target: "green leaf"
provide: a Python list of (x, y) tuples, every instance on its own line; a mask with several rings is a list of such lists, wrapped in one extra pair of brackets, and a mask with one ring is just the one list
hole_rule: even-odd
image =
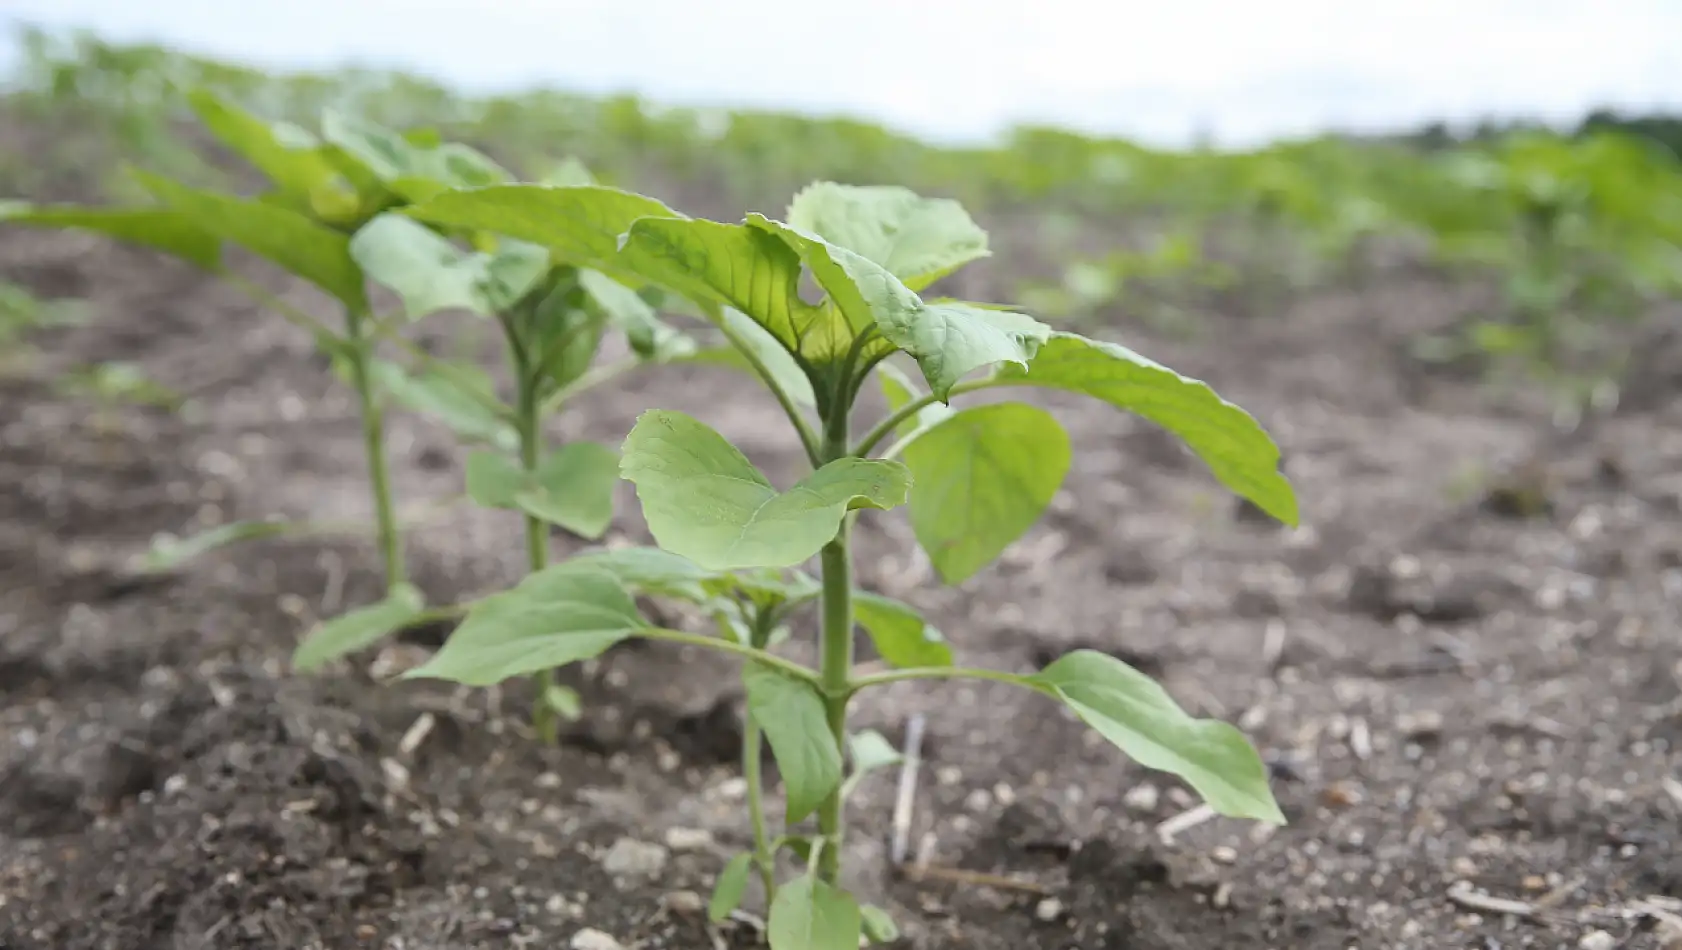
[(618, 549), (584, 552), (572, 557), (568, 563), (608, 573), (614, 576), (628, 589), (647, 594), (668, 596), (698, 602), (708, 599), (709, 595), (703, 584), (721, 577), (718, 572), (706, 570), (683, 557), (654, 547), (631, 547)]
[(491, 508), (516, 509), (586, 538), (598, 538), (611, 523), (619, 462), (611, 449), (596, 443), (573, 442), (543, 456), (535, 472), (527, 472), (510, 456), (486, 451), (471, 452), (466, 463), (466, 485), (469, 496), (477, 504)]
[(484, 507), (511, 509), (517, 508), (516, 496), (533, 484), (533, 480), (516, 459), (506, 454), (480, 450), (468, 454), (465, 465), (466, 491), (473, 502)]
[[(868, 365), (898, 346), (916, 358), (935, 391), (943, 400), (951, 385), (970, 370), (1008, 360), (1025, 366), (1050, 329), (1025, 315), (963, 303), (927, 303), (880, 265), (851, 250), (828, 243), (813, 233), (751, 213), (743, 226), (691, 219), (642, 219), (631, 225), (620, 256), (639, 274), (698, 300), (738, 309), (759, 323), (794, 356), (813, 369), (824, 371), (854, 352), (854, 341), (865, 332), (881, 333), (857, 349), (860, 365)], [(829, 299), (822, 305), (806, 304), (798, 294), (802, 265), (807, 266)]]
[(850, 799), (857, 786), (868, 773), (904, 762), (902, 754), (878, 732), (870, 729), (850, 735), (848, 746), (850, 759), (852, 763), (852, 771), (842, 784), (841, 793), (843, 799)]
[(787, 218), (789, 225), (816, 235), (832, 244), (849, 249), (885, 268), (913, 291), (919, 291), (966, 264), (989, 255), (987, 236), (956, 201), (923, 197), (907, 189), (895, 186), (854, 186), (818, 181), (799, 192), (788, 207)]
[(803, 303), (799, 295), (802, 261), (796, 252), (776, 236), (760, 228), (673, 217), (647, 217), (631, 223), (620, 252), (620, 263), (640, 276), (705, 305), (737, 309), (766, 330), (788, 353), (813, 365), (827, 365), (843, 358), (855, 333), (833, 309)]
[(527, 576), (516, 588), (476, 601), (443, 647), (427, 663), (404, 674), (404, 678), (437, 678), (474, 686), (488, 686), (513, 677), (589, 659), (647, 627), (628, 592), (612, 575), (565, 562)]
[(863, 926), (859, 907), (851, 896), (807, 873), (790, 881), (779, 888), (769, 914), (767, 933), (771, 950), (857, 950)]
[(1157, 682), (1112, 656), (1091, 650), (1079, 650), (1058, 659), (1026, 681), (1046, 690), (1069, 706), (1082, 720), (1143, 766), (1172, 773), (1186, 780), (1219, 814), (1280, 824), (1286, 823), (1269, 787), (1267, 767), (1241, 731), (1223, 721), (1195, 719), (1186, 714)]
[(299, 213), (274, 204), (194, 189), (155, 175), (136, 171), (136, 179), (164, 205), (184, 216), (195, 226), (223, 240), (234, 243), (311, 282), (356, 311), (366, 311), (367, 305), (362, 272), (350, 254), (348, 237)]
[(597, 309), (601, 317), (624, 333), (634, 352), (645, 359), (654, 357), (663, 342), (675, 332), (658, 319), (654, 310), (636, 291), (602, 272), (588, 268), (579, 268), (577, 276), (589, 304)]
[(336, 167), (321, 151), (318, 142), (306, 131), (295, 126), (269, 122), (200, 87), (188, 93), (188, 102), (206, 128), (223, 143), (243, 157), (273, 182), (282, 193), (301, 202), (300, 211), (317, 207), (354, 211), (358, 203), (356, 195), (340, 187), (341, 177)]
[(891, 665), (902, 668), (950, 666), (953, 662), (952, 651), (939, 631), (926, 623), (924, 619), (915, 609), (904, 603), (880, 595), (856, 590), (853, 598), (856, 621), (865, 629), (877, 651)]
[(655, 199), (613, 188), (600, 186), (499, 185), (463, 191), (446, 193), (409, 208), (404, 212), (418, 219), (440, 225), (499, 234), (545, 247), (564, 262), (613, 271), (620, 237), (639, 217), (677, 217), (676, 213)]
[(401, 584), (385, 600), (343, 614), (313, 628), (297, 646), (292, 658), (293, 669), (301, 673), (310, 672), (333, 660), (370, 646), (411, 622), (425, 610), (425, 600), (421, 592), (410, 584)]
[(585, 164), (575, 157), (569, 157), (556, 164), (538, 183), (548, 186), (567, 186), (596, 185), (596, 179)]
[(412, 202), (424, 201), (452, 189), (484, 187), (510, 181), (513, 176), (481, 152), (463, 144), (438, 141), (436, 134), (405, 136), (366, 121), (332, 110), (325, 110), (321, 121), (323, 137), (358, 163), (393, 192)]
[(524, 335), (529, 337), (525, 345), (533, 352), (549, 382), (556, 387), (565, 387), (576, 381), (589, 370), (598, 350), (609, 318), (603, 308), (589, 305), (584, 291), (575, 281), (560, 280), (556, 282), (534, 309), (531, 322)]
[(649, 527), (660, 546), (715, 571), (751, 567), (790, 567), (808, 559), (834, 538), (847, 511), (862, 507), (887, 509), (903, 503), (910, 485), (905, 467), (893, 462), (845, 458), (826, 464), (780, 495), (745, 456), (715, 431), (687, 414), (656, 410), (643, 413), (627, 437), (622, 451), (621, 476), (634, 483)]
[(577, 691), (567, 687), (551, 684), (543, 692), (542, 701), (544, 708), (558, 718), (576, 722), (582, 717), (582, 706), (581, 699)]
[(1149, 419), (1178, 436), (1202, 459), (1221, 483), (1279, 520), (1294, 527), (1298, 522), (1298, 506), (1292, 487), (1278, 469), (1279, 449), (1249, 413), (1219, 397), (1206, 383), (1186, 377), (1116, 344), (1095, 341), (1070, 333), (1058, 332), (1048, 341), (1025, 372), (1006, 366), (997, 377), (1001, 382), (1057, 388), (1086, 394)]
[(148, 552), (137, 560), (137, 568), (143, 572), (161, 572), (170, 570), (190, 560), (217, 548), (236, 542), (280, 536), (299, 529), (299, 524), (278, 520), (255, 520), (227, 523), (183, 538), (163, 540), (154, 543)]
[(1052, 500), (1071, 465), (1071, 446), (1066, 432), (1048, 412), (1028, 404), (1007, 402), (968, 408), (953, 414), (912, 438), (901, 455), (913, 476), (909, 510), (913, 531), (944, 582), (957, 585), (975, 574), (1032, 526)]
[[(370, 362), (370, 375), (379, 388), (408, 409), (435, 418), (466, 439), (490, 444), (510, 453), (518, 447), (518, 436), (513, 426), (487, 405), (488, 398), (494, 399), (494, 388), (488, 375), (479, 367), (464, 363), (451, 363), (457, 371), (447, 374), (424, 368), (414, 374), (394, 362), (376, 359)], [(477, 395), (467, 389), (470, 384), (476, 388)]]
[(810, 407), (815, 405), (815, 396), (810, 381), (795, 360), (770, 333), (746, 315), (731, 306), (720, 310), (721, 323), (740, 345), (726, 345), (695, 350), (670, 361), (723, 366), (757, 377), (758, 371), (743, 349), (758, 358), (774, 384), (799, 405)]
[(504, 242), (495, 253), (467, 252), (408, 216), (384, 212), (359, 229), (349, 243), (349, 252), (368, 277), (399, 294), (409, 319), (414, 320), (442, 310), (461, 309), (492, 317), (508, 310), (534, 288), (549, 270), (549, 257), (545, 249), (518, 242)]
[(587, 539), (599, 538), (611, 523), (614, 512), (614, 492), (619, 479), (619, 459), (611, 449), (593, 442), (571, 442), (548, 454), (540, 461), (534, 485), (519, 490), (513, 497), (514, 504), (526, 513)]
[(220, 242), (215, 235), (196, 225), (185, 215), (171, 209), (137, 207), (115, 208), (85, 207), (70, 205), (36, 205), (17, 202), (0, 202), (0, 222), (35, 227), (83, 230), (128, 243), (162, 251), (211, 272), (221, 270)]
[(829, 729), (824, 701), (811, 685), (759, 664), (748, 664), (743, 670), (748, 712), (764, 731), (776, 760), (785, 787), (787, 822), (793, 824), (810, 815), (842, 783), (842, 755)]
[(884, 337), (915, 358), (934, 394), (945, 402), (952, 386), (969, 373), (984, 366), (1007, 363), (1026, 368), (1052, 332), (1049, 326), (1022, 313), (962, 302), (921, 303), (916, 309), (894, 308), (878, 315), (878, 325)]
[(864, 935), (871, 943), (882, 944), (889, 944), (898, 940), (901, 933), (893, 919), (884, 909), (872, 904), (865, 904), (860, 909)]
[(720, 923), (739, 907), (744, 896), (754, 856), (746, 853), (739, 853), (730, 859), (717, 878), (708, 909), (709, 920), (714, 923)]

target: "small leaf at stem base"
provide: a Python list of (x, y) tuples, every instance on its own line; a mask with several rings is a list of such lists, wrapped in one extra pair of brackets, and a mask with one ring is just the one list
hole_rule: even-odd
[(371, 645), (411, 622), (424, 611), (425, 603), (422, 593), (412, 585), (402, 584), (395, 588), (385, 600), (341, 615), (314, 628), (297, 646), (292, 659), (294, 669), (301, 673), (312, 671), (333, 660)]
[(863, 926), (859, 907), (850, 895), (816, 878), (808, 872), (780, 887), (771, 908), (767, 925), (768, 939), (771, 950), (857, 950)]
[(749, 713), (765, 732), (781, 774), (786, 793), (788, 823), (798, 822), (812, 813), (841, 784), (843, 767), (841, 753), (829, 729), (824, 702), (812, 686), (766, 667), (751, 663), (743, 671)]
[(1172, 773), (1186, 780), (1219, 814), (1282, 824), (1286, 822), (1270, 790), (1267, 766), (1240, 730), (1222, 721), (1192, 718), (1179, 707), (1160, 684), (1114, 657), (1093, 650), (1078, 650), (1062, 657), (1025, 680), (1064, 702), (1078, 717), (1143, 766)]
[(611, 574), (564, 562), (527, 576), (517, 587), (474, 602), (461, 624), (429, 662), (404, 674), (404, 678), (438, 678), (473, 686), (489, 686), (515, 676), (551, 669), (595, 656), (646, 627), (629, 593)]
[(720, 923), (739, 907), (744, 897), (753, 859), (752, 854), (740, 853), (730, 859), (718, 876), (708, 907), (708, 917), (714, 923)]

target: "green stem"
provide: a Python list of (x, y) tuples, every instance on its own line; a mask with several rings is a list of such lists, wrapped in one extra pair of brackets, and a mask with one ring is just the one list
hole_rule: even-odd
[[(849, 538), (852, 518), (843, 519), (836, 536), (821, 551), (822, 604), (820, 688), (823, 693), (829, 729), (837, 748), (845, 748), (847, 707), (851, 696), (851, 675), (854, 657), (853, 638), (854, 623)], [(817, 814), (820, 832), (829, 841), (818, 866), (822, 880), (832, 884), (838, 883), (842, 839), (844, 832), (843, 798), (838, 787), (820, 806)], [(836, 416), (829, 420), (825, 442), (825, 461), (845, 456), (848, 438), (845, 408), (835, 406)]]
[[(516, 335), (512, 321), (505, 320), (516, 382), (515, 420), (522, 468), (528, 475), (535, 476), (541, 457), (542, 444), (541, 421), (541, 400), (535, 368), (530, 365), (526, 348)], [(553, 669), (544, 669), (533, 674), (533, 684), (536, 691), (534, 724), (545, 741), (553, 742), (556, 737), (556, 712), (550, 708), (549, 694), (556, 684)], [(547, 525), (539, 518), (526, 513), (524, 523), (529, 573), (537, 573), (547, 567), (549, 551)]]
[(402, 540), (396, 519), (383, 436), (383, 411), (377, 400), (369, 368), (375, 345), (367, 333), (368, 314), (354, 308), (346, 308), (347, 337), (350, 343), (352, 380), (360, 403), (364, 440), (376, 517), (376, 532), (385, 567), (387, 592), (391, 593), (406, 580), (406, 568), (403, 557)]
[(686, 645), (698, 646), (738, 656), (774, 668), (783, 673), (816, 687), (822, 687), (819, 674), (806, 667), (765, 650), (758, 649), (719, 637), (710, 636), (663, 628), (642, 628), (635, 631), (635, 636), (650, 639)]
[(581, 393), (618, 377), (643, 365), (645, 361), (639, 358), (628, 358), (623, 360), (591, 368), (569, 384), (558, 389), (545, 398), (541, 407), (544, 414), (558, 410), (563, 403)]
[(792, 398), (777, 382), (775, 377), (753, 349), (738, 334), (731, 330), (716, 307), (711, 307), (708, 315), (710, 320), (750, 365), (772, 393), (796, 430), (814, 468), (820, 467), (827, 459), (821, 460), (819, 441), (805, 417), (794, 403)]
[(896, 669), (869, 675), (850, 680), (847, 690), (850, 695), (867, 688), (898, 682), (914, 680), (971, 679), (994, 681), (1022, 687), (1038, 689), (1033, 682), (1020, 675), (984, 668), (946, 667), (925, 667)]
[[(902, 424), (924, 409), (941, 401), (931, 393), (917, 397), (893, 412), (879, 422), (859, 441), (850, 454), (860, 457), (866, 457)], [(948, 395), (948, 399), (969, 392), (1001, 384), (991, 377), (954, 384)]]
[[(774, 850), (771, 844), (764, 809), (762, 729), (751, 713), (744, 714), (743, 748), (743, 773), (747, 786), (748, 803), (754, 846), (754, 862), (758, 869), (768, 907), (774, 901), (775, 895)], [(775, 612), (770, 610), (760, 610), (755, 613), (750, 634), (751, 646), (764, 651), (776, 622)]]

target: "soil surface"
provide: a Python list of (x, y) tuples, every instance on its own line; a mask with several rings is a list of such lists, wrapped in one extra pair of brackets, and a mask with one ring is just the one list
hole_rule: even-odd
[[(1463, 311), (1478, 295), (1399, 264), (1262, 314), (1236, 306), (1203, 316), (1192, 339), (1154, 339), (1119, 317), (1094, 329), (1203, 379), (1256, 414), (1280, 441), (1304, 508), (1304, 527), (1285, 530), (1233, 502), (1198, 464), (1152, 427), (1091, 401), (1047, 397), (1075, 438), (1076, 465), (1052, 513), (990, 569), (957, 590), (939, 587), (899, 516), (860, 521), (859, 581), (923, 607), (969, 663), (1026, 671), (1077, 645), (1114, 652), (1159, 677), (1187, 708), (1240, 723), (1269, 758), (1289, 825), (1277, 830), (1221, 819), (1163, 825), (1197, 805), (1177, 782), (1137, 767), (1041, 698), (993, 685), (894, 686), (858, 704), (854, 718), (898, 741), (913, 715), (927, 722), (912, 839), (924, 871), (892, 870), (887, 859), (895, 776), (873, 775), (851, 807), (851, 884), (898, 919), (908, 947), (992, 950), (1189, 950), (1662, 946), (1664, 899), (1682, 898), (1682, 635), (1682, 406), (1674, 373), (1648, 372), (1621, 412), (1562, 436), (1543, 412), (1499, 401), (1469, 381), (1424, 374), (1406, 357), (1406, 339)], [(189, 268), (84, 236), (0, 232), (0, 278), (91, 303), (94, 324), (37, 336), (38, 354), (0, 386), (0, 949), (584, 947), (751, 947), (760, 906), (716, 929), (698, 909), (725, 859), (744, 844), (734, 666), (703, 651), (656, 645), (624, 648), (565, 676), (583, 691), (587, 713), (554, 747), (532, 741), (523, 685), (482, 692), (391, 678), (423, 657), (446, 631), (422, 630), (309, 678), (289, 674), (286, 657), (311, 621), (378, 596), (373, 546), (360, 540), (262, 542), (233, 547), (161, 578), (134, 578), (122, 564), (154, 535), (269, 514), (366, 520), (369, 510), (354, 406), (305, 335)], [(735, 439), (776, 479), (791, 481), (801, 460), (773, 404), (726, 370), (650, 370), (590, 396), (553, 425), (555, 436), (617, 443), (642, 409), (691, 410)], [(435, 604), (506, 586), (519, 574), (524, 547), (514, 518), (460, 507), (408, 537), (413, 575)], [(399, 499), (414, 506), (460, 492), (462, 451), (442, 427), (397, 413), (388, 432)], [(184, 411), (97, 406), (46, 381), (58, 369), (111, 358), (132, 361), (191, 399)], [(1035, 235), (995, 218), (999, 256), (977, 267), (963, 293), (1002, 296), (1013, 251), (1031, 252)], [(253, 265), (246, 270), (298, 305), (330, 318), (324, 300)], [(627, 485), (612, 536), (643, 544), (647, 536)], [(1457, 889), (1535, 905), (1529, 916), (1478, 908)], [(443, 319), (422, 334), (446, 342), (455, 329)], [(724, 210), (666, 195), (697, 214)]]

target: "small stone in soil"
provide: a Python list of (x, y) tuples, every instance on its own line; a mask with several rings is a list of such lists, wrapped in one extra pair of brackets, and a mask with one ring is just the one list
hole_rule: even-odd
[(626, 837), (618, 839), (609, 850), (602, 860), (603, 869), (616, 877), (632, 877), (651, 878), (658, 875), (665, 867), (669, 854), (665, 847), (640, 841)]
[(665, 834), (665, 842), (667, 847), (674, 851), (696, 851), (711, 847), (714, 841), (712, 833), (705, 829), (674, 827), (667, 830)]
[(616, 939), (610, 935), (592, 928), (586, 928), (575, 933), (570, 942), (571, 950), (623, 950), (623, 945)]
[(1151, 813), (1157, 809), (1160, 799), (1160, 793), (1154, 785), (1142, 784), (1131, 789), (1125, 794), (1123, 802), (1129, 809), (1144, 813)]
[(1582, 937), (1578, 945), (1581, 950), (1615, 950), (1617, 943), (1616, 938), (1606, 931), (1602, 930), (1595, 930)]
[(697, 892), (685, 890), (671, 892), (664, 896), (663, 903), (666, 908), (675, 913), (690, 915), (701, 913), (705, 908), (705, 901)]
[(1043, 922), (1052, 922), (1059, 918), (1063, 913), (1064, 908), (1062, 902), (1056, 898), (1045, 898), (1036, 904), (1035, 913), (1036, 918)]

